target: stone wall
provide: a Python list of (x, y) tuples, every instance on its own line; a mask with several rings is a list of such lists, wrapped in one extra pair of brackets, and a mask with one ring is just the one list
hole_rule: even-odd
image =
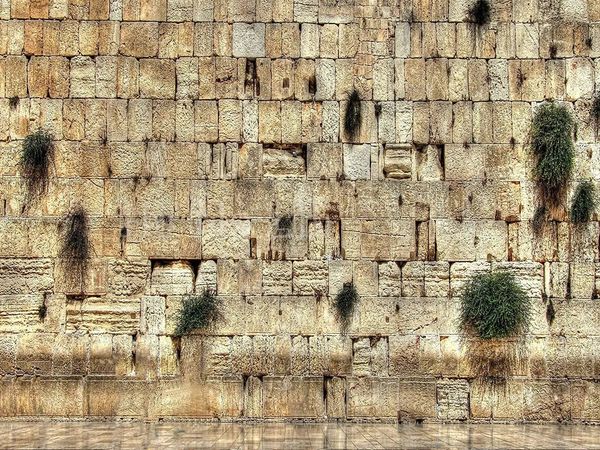
[[(535, 235), (532, 225), (536, 205), (531, 153), (526, 144), (534, 108), (545, 99), (565, 100), (577, 118), (576, 165), (570, 192), (582, 178), (600, 180), (598, 125), (590, 116), (591, 97), (600, 83), (600, 3), (595, 0), (492, 0), (492, 23), (481, 27), (467, 22), (467, 0), (0, 0), (0, 416), (175, 417), (253, 419), (600, 421), (600, 277), (598, 221), (575, 227), (559, 212)], [(457, 322), (460, 289), (471, 275), (496, 268), (512, 270), (533, 298), (534, 312), (525, 344), (525, 359), (499, 392), (480, 380), (469, 362)], [(19, 166), (23, 138), (40, 127), (52, 133), (57, 142), (49, 189), (37, 204), (29, 205)], [(58, 261), (62, 219), (78, 203), (87, 211), (93, 252), (84, 281), (73, 284)], [(212, 331), (174, 338), (175, 320), (184, 295), (213, 288), (223, 304), (223, 319)], [(361, 300), (347, 334), (342, 334), (331, 303), (346, 281), (353, 281)], [(363, 100), (360, 132), (352, 138), (344, 131), (344, 110), (353, 87)], [(549, 304), (555, 309), (554, 322), (546, 318)]]

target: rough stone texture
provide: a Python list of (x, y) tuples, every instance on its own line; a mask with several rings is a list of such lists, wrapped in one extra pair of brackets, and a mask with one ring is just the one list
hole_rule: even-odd
[[(581, 180), (600, 180), (598, 123), (589, 113), (600, 78), (600, 9), (596, 0), (495, 1), (490, 26), (476, 27), (465, 21), (471, 1), (237, 0), (219, 1), (0, 1), (0, 376), (0, 416), (118, 416), (142, 418), (210, 418), (471, 421), (600, 421), (599, 378), (600, 269), (598, 213), (589, 224), (571, 225), (567, 214), (574, 189)], [(514, 273), (533, 303), (530, 327), (523, 339), (525, 365), (506, 381), (507, 395), (496, 392), (472, 370), (466, 343), (458, 325), (461, 291), (474, 274), (503, 269)], [(531, 152), (527, 144), (534, 110), (546, 98), (566, 103), (577, 120), (575, 167), (564, 204), (539, 230), (531, 225), (538, 203)], [(22, 139), (40, 127), (53, 134), (56, 148), (48, 188), (37, 202), (29, 202), (20, 164)], [(79, 202), (88, 212), (91, 250), (86, 273), (75, 281), (61, 261), (62, 218)], [(222, 317), (214, 327), (181, 338), (174, 336), (183, 298), (208, 291), (218, 296)], [(347, 330), (342, 330), (334, 299), (348, 281), (360, 294)], [(344, 129), (348, 97), (355, 88), (361, 99), (360, 127), (353, 134)]]

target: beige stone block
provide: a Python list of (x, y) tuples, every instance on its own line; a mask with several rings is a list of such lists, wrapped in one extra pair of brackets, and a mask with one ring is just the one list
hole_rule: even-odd
[(125, 56), (144, 57), (156, 57), (158, 53), (158, 44), (159, 40), (158, 23), (154, 22), (132, 22), (130, 23), (123, 23), (121, 27), (120, 49), (120, 53)]
[(140, 62), (140, 92), (143, 97), (150, 98), (175, 98), (176, 84), (176, 69), (175, 62), (170, 60), (148, 59), (142, 59)]
[(195, 140), (201, 142), (217, 142), (218, 138), (218, 112), (217, 103), (214, 101), (197, 101), (194, 103), (195, 115)]
[(397, 417), (398, 411), (398, 393), (399, 383), (397, 379), (391, 378), (377, 378), (371, 377), (357, 378), (353, 377), (348, 379), (347, 392), (347, 411), (348, 417), (372, 417), (374, 414), (382, 417)]
[(259, 141), (267, 143), (281, 142), (281, 131), (280, 102), (272, 101), (270, 102), (259, 102)]
[(325, 413), (325, 407), (322, 395), (322, 377), (265, 377), (263, 380), (263, 408), (265, 417), (323, 417)]
[(244, 258), (248, 258), (250, 249), (249, 241), (250, 229), (250, 222), (241, 220), (232, 221), (216, 220), (204, 220), (203, 225), (202, 242), (203, 252), (205, 259), (214, 259), (222, 257), (228, 257), (237, 259)]

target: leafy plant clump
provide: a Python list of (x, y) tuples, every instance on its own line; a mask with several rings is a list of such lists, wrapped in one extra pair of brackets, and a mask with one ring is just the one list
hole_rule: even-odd
[(63, 229), (62, 244), (60, 255), (65, 272), (70, 273), (71, 277), (83, 282), (85, 273), (86, 273), (90, 256), (91, 246), (89, 239), (88, 222), (87, 212), (79, 205), (67, 215), (62, 224)]
[(355, 88), (350, 95), (346, 105), (344, 121), (344, 129), (347, 135), (352, 139), (357, 135), (360, 129), (362, 114), (362, 109), (360, 96), (357, 90)]
[(531, 307), (530, 301), (522, 287), (518, 283), (510, 272), (499, 271), (475, 276), (467, 285), (461, 300), (461, 313), (460, 318), (463, 331), (473, 332), (479, 337), (485, 340), (513, 337), (527, 330)]
[(468, 12), (469, 20), (477, 25), (482, 26), (489, 23), (491, 16), (491, 8), (489, 0), (477, 0), (471, 7)]
[(574, 166), (574, 154), (573, 133), (575, 125), (574, 119), (565, 106), (552, 102), (548, 102), (539, 107), (533, 119), (531, 147), (537, 160), (535, 173), (543, 200), (551, 206), (555, 206), (559, 204)]
[(205, 329), (215, 324), (222, 317), (220, 303), (217, 297), (208, 291), (204, 291), (201, 295), (190, 295), (184, 298), (182, 302), (182, 307), (179, 313), (175, 335), (182, 336), (189, 333), (195, 329)]
[(352, 282), (344, 283), (343, 287), (337, 295), (334, 301), (334, 307), (336, 311), (336, 317), (341, 322), (343, 331), (347, 330), (351, 320), (359, 298), (356, 288)]
[(589, 221), (596, 206), (596, 197), (594, 185), (589, 181), (585, 181), (578, 186), (573, 198), (571, 209), (571, 218), (572, 222), (577, 224), (587, 222)]
[(45, 131), (39, 130), (27, 136), (23, 142), (21, 159), (20, 164), (22, 173), (25, 179), (26, 186), (30, 200), (36, 199), (46, 192), (48, 186), (49, 174), (49, 169), (54, 157), (54, 146), (52, 136)]

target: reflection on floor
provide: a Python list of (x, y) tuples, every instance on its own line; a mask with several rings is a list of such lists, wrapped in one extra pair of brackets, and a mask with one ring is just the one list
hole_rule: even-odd
[(164, 449), (168, 448), (221, 449), (377, 449), (509, 449), (513, 448), (542, 449), (600, 449), (600, 427), (579, 425), (447, 425), (433, 424), (411, 425), (357, 424), (302, 424), (280, 423), (246, 424), (183, 422), (144, 423), (130, 422), (14, 422), (0, 422), (0, 448), (13, 449), (35, 448), (54, 449), (134, 449), (147, 448)]

